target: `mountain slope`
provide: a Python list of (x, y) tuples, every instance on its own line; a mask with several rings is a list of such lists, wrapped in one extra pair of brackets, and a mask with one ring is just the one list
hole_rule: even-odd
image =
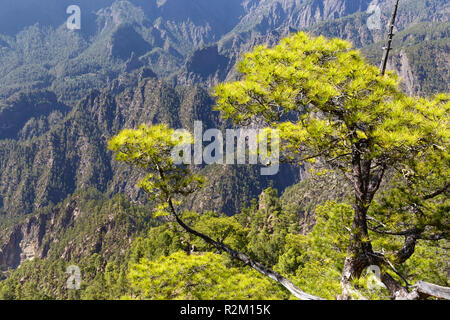
[[(346, 0), (184, 0), (78, 1), (82, 9), (82, 30), (70, 32), (65, 26), (65, 9), (70, 1), (42, 0), (24, 0), (20, 2), (7, 0), (8, 5), (0, 13), (0, 230), (6, 225), (14, 227), (0, 243), (3, 253), (0, 260), (10, 267), (15, 267), (31, 256), (46, 258), (45, 236), (49, 243), (63, 235), (66, 240), (74, 236), (63, 223), (55, 227), (51, 220), (62, 221), (76, 211), (64, 209), (65, 199), (75, 193), (94, 187), (107, 198), (121, 192), (135, 203), (145, 204), (145, 197), (135, 184), (143, 174), (113, 160), (106, 147), (108, 139), (124, 128), (134, 128), (142, 123), (166, 123), (175, 128), (192, 128), (194, 120), (202, 120), (206, 127), (223, 128), (227, 126), (212, 109), (214, 102), (207, 89), (218, 82), (238, 78), (234, 67), (245, 52), (260, 44), (274, 45), (283, 37), (299, 30), (305, 30), (313, 34), (348, 39), (375, 65), (380, 63), (387, 23), (392, 11), (392, 1)], [(396, 70), (403, 79), (405, 91), (412, 95), (429, 95), (450, 89), (449, 22), (450, 4), (445, 0), (404, 0), (401, 4), (389, 67)], [(284, 167), (276, 177), (259, 177), (257, 166), (210, 166), (197, 169), (209, 179), (205, 188), (187, 200), (183, 207), (198, 212), (214, 211), (233, 215), (270, 185), (281, 191), (303, 178), (300, 168)], [(296, 213), (302, 211), (308, 227), (313, 219), (309, 205), (322, 196), (307, 191), (304, 184), (289, 188), (283, 198), (293, 206)], [(377, 3), (381, 9), (381, 30), (371, 30), (367, 24), (369, 6)], [(79, 258), (83, 247), (91, 249), (102, 241), (85, 242), (77, 238), (69, 251)], [(53, 208), (52, 204), (60, 204), (57, 210), (40, 214), (46, 207)], [(137, 230), (132, 228), (120, 237), (131, 238)], [(299, 193), (308, 197), (304, 203), (295, 199)], [(110, 250), (122, 250), (121, 245)]]

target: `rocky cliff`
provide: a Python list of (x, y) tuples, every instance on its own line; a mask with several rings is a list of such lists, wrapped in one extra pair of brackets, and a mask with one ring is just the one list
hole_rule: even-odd
[[(24, 220), (0, 232), (0, 265), (15, 267), (27, 259), (44, 257), (53, 252), (68, 259), (80, 254), (85, 248), (89, 252), (99, 252), (104, 234), (111, 234), (115, 222), (105, 215), (105, 222), (90, 230), (91, 235), (75, 240), (75, 229), (92, 211), (80, 209), (79, 201), (60, 203), (74, 192), (93, 187), (109, 197), (122, 192), (136, 203), (144, 203), (142, 195), (135, 185), (143, 173), (114, 161), (106, 146), (108, 138), (125, 128), (133, 128), (142, 123), (165, 122), (175, 128), (191, 128), (194, 120), (201, 120), (209, 127), (223, 127), (224, 123), (210, 110), (214, 103), (209, 94), (209, 87), (219, 82), (236, 78), (234, 67), (243, 54), (259, 44), (274, 45), (283, 37), (300, 30), (350, 40), (376, 66), (381, 57), (386, 25), (392, 11), (393, 1), (345, 0), (224, 0), (105, 1), (89, 4), (84, 0), (81, 5), (91, 9), (83, 18), (86, 26), (81, 32), (70, 32), (64, 28), (64, 15), (59, 21), (47, 21), (34, 25), (26, 17), (15, 26), (2, 29), (4, 22), (0, 21), (0, 223), (27, 216)], [(403, 80), (405, 91), (412, 95), (428, 95), (449, 89), (450, 60), (449, 55), (449, 3), (445, 0), (404, 0), (400, 9), (393, 50), (388, 67), (396, 69)], [(209, 178), (204, 190), (186, 201), (186, 208), (201, 212), (211, 210), (233, 214), (271, 184), (281, 190), (298, 181), (300, 173), (295, 167), (283, 168), (281, 173), (271, 181), (257, 176), (257, 168), (213, 166), (199, 169)], [(369, 5), (381, 7), (381, 30), (370, 29), (367, 24)], [(56, 249), (50, 249), (60, 241), (61, 234), (65, 234), (65, 243)], [(311, 220), (310, 211), (305, 211), (304, 216)], [(5, 17), (7, 11), (2, 10), (0, 17)]]

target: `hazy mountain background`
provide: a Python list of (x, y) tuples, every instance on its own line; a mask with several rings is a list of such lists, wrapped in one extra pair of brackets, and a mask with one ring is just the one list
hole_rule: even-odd
[[(142, 123), (165, 122), (176, 128), (191, 128), (195, 120), (202, 120), (206, 126), (222, 128), (227, 125), (211, 108), (214, 103), (208, 90), (218, 82), (234, 79), (237, 75), (233, 68), (243, 54), (259, 44), (273, 45), (283, 37), (299, 30), (349, 40), (374, 64), (379, 65), (388, 21), (392, 12), (394, 0), (134, 0), (130, 1), (0, 0), (0, 268), (15, 268), (24, 261), (34, 257), (45, 258), (55, 254), (64, 260), (94, 253), (107, 257), (115, 255), (152, 221), (144, 218), (140, 220), (123, 211), (144, 210), (150, 206), (135, 185), (142, 173), (114, 161), (106, 146), (107, 140), (122, 129), (135, 127)], [(388, 65), (402, 76), (405, 91), (412, 95), (428, 95), (449, 90), (450, 54), (450, 3), (445, 0), (402, 0), (395, 31), (394, 48)], [(282, 201), (291, 204), (296, 193), (315, 189), (298, 184), (303, 176), (302, 168), (284, 167), (275, 177), (260, 177), (258, 168), (242, 166), (200, 168), (208, 178), (207, 187), (186, 202), (185, 207), (197, 211), (213, 210), (231, 215), (238, 213), (270, 185), (282, 192), (290, 186)], [(79, 5), (82, 13), (81, 30), (68, 30), (66, 8), (74, 4)], [(369, 30), (367, 20), (372, 14), (366, 11), (372, 4), (381, 7), (381, 30)], [(312, 203), (293, 206), (300, 217), (308, 216)], [(75, 228), (81, 228), (86, 236), (83, 241), (70, 240)], [(127, 241), (116, 245), (109, 237), (112, 229), (118, 237), (125, 237)], [(93, 238), (83, 226), (94, 225), (101, 236)], [(97, 214), (89, 215), (90, 202), (95, 200), (99, 207)], [(124, 230), (113, 222), (120, 218), (128, 221)], [(55, 239), (68, 239), (54, 245)], [(120, 200), (110, 198), (123, 193)]]

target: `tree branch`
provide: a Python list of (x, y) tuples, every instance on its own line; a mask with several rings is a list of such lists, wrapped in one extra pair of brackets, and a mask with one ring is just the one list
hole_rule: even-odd
[(425, 196), (424, 195), (423, 200), (428, 200), (433, 198), (441, 194), (446, 192), (448, 189), (450, 185), (448, 182), (442, 189), (440, 189), (433, 193)]

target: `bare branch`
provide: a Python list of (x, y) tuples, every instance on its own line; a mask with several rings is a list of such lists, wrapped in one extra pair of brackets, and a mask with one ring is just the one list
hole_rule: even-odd
[[(289, 280), (278, 273), (270, 269), (255, 261), (246, 255), (231, 248), (221, 242), (212, 239), (206, 235), (193, 229), (186, 224), (184, 222), (177, 213), (173, 204), (172, 198), (169, 192), (165, 191), (165, 196), (169, 206), (169, 209), (179, 225), (188, 232), (202, 239), (206, 242), (212, 245), (218, 249), (226, 252), (234, 259), (239, 260), (264, 275), (278, 282), (296, 297), (302, 300), (324, 300), (324, 299), (307, 293), (301, 290), (297, 287)], [(162, 169), (158, 166), (158, 171), (161, 179), (165, 181), (166, 177)]]

